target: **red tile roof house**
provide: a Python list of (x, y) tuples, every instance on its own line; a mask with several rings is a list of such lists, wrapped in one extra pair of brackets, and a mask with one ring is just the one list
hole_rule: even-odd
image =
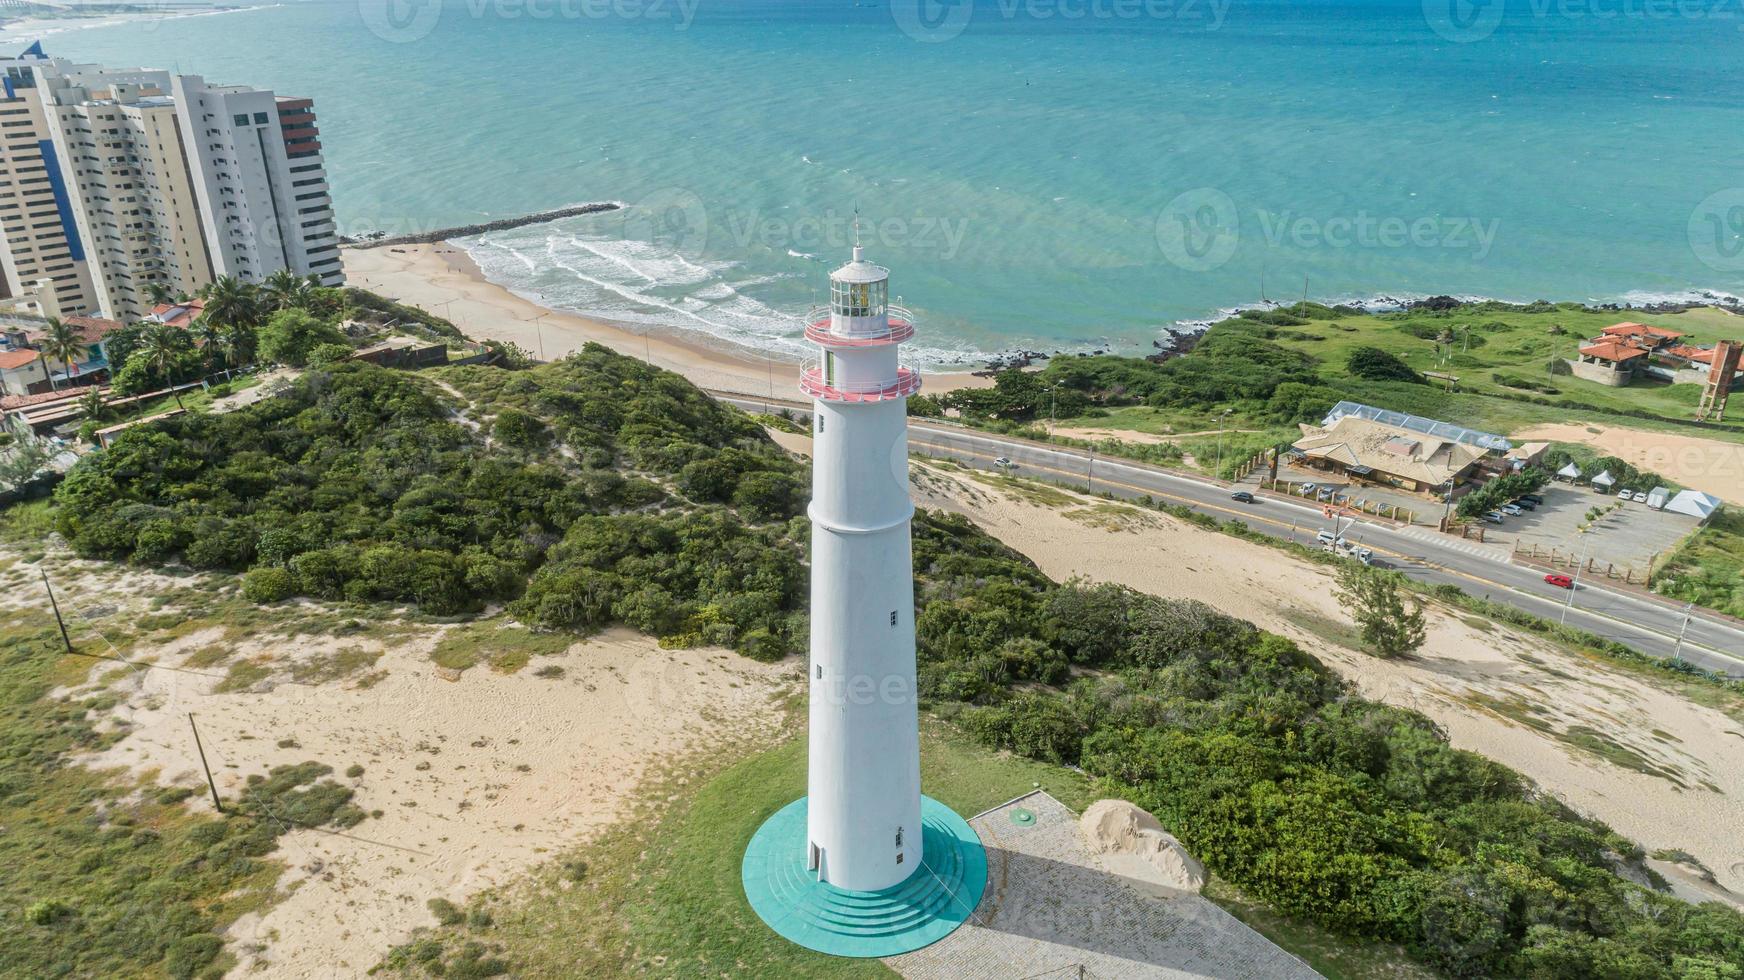
[(49, 390), (50, 382), (44, 372), (45, 366), (38, 351), (26, 348), (0, 351), (0, 391), (7, 395), (18, 396), (29, 395)]
[(204, 300), (194, 299), (184, 302), (157, 304), (145, 318), (154, 322), (163, 323), (186, 329), (204, 312)]
[(1650, 351), (1655, 351), (1668, 345), (1674, 344), (1685, 335), (1679, 332), (1633, 322), (1622, 322), (1603, 329), (1601, 338), (1595, 338), (1594, 344), (1609, 340), (1621, 342)]
[(1647, 364), (1649, 350), (1606, 337), (1581, 347), (1578, 358), (1569, 362), (1573, 374), (1578, 377), (1610, 386), (1625, 386), (1634, 379), (1636, 371)]
[[(84, 378), (110, 369), (105, 343), (109, 335), (123, 328), (123, 324), (117, 321), (103, 318), (82, 316), (65, 317), (63, 322), (76, 329), (87, 346), (85, 357), (74, 360), (69, 373), (57, 358), (49, 358), (49, 364), (57, 378), (56, 385)], [(39, 348), (46, 335), (43, 331), (31, 331), (26, 335), (28, 343)]]

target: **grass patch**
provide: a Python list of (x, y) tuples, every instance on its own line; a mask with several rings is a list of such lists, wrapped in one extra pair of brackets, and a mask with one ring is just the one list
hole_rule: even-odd
[(1744, 511), (1728, 508), (1717, 513), (1679, 548), (1656, 575), (1655, 590), (1664, 595), (1720, 611), (1733, 616), (1744, 617)]
[(577, 641), (573, 635), (536, 632), (516, 624), (504, 617), (494, 617), (457, 626), (445, 632), (431, 654), (431, 659), (439, 665), (452, 670), (463, 671), (484, 662), (499, 671), (509, 673), (521, 670), (534, 656), (554, 656), (562, 653)]
[(382, 652), (372, 652), (358, 646), (347, 646), (331, 653), (293, 663), (290, 669), (291, 678), (300, 683), (315, 684), (344, 679), (372, 667), (382, 656)]
[(196, 815), (182, 805), (189, 792), (116, 779), (71, 763), (71, 753), (102, 749), (122, 736), (96, 732), (95, 724), (115, 701), (108, 694), (76, 702), (49, 698), (62, 658), (59, 635), (50, 617), (33, 611), (0, 621), (0, 842), (0, 972), (8, 976), (205, 977), (221, 975), (230, 965), (217, 933), (240, 916), (270, 905), (281, 866), (265, 858), (277, 847), (278, 824), (257, 818), (257, 805), (316, 824), (332, 821), (349, 802), (349, 792), (321, 780), (326, 768), (312, 764), (280, 770), (254, 783), (251, 801), (237, 801), (235, 814), (221, 819)]
[(1558, 735), (1559, 740), (1618, 767), (1667, 780), (1680, 788), (1687, 788), (1687, 784), (1679, 773), (1654, 762), (1638, 751), (1617, 741), (1604, 733), (1586, 726), (1574, 726)]
[[(531, 977), (610, 976), (618, 975), (849, 978), (895, 976), (879, 962), (828, 957), (791, 944), (768, 930), (747, 906), (740, 881), (740, 860), (752, 834), (767, 817), (805, 792), (806, 742), (797, 738), (743, 759), (721, 754), (691, 762), (648, 789), (641, 812), (592, 843), (543, 867), (528, 882), (469, 902), (467, 922), (431, 930), (391, 953), (385, 965), (409, 976), (431, 975), (430, 963), (447, 964), (473, 942), (506, 962), (512, 975)], [(1095, 799), (1088, 780), (1070, 770), (990, 751), (929, 717), (922, 726), (922, 775), (924, 791), (967, 816), (1007, 801), (1040, 783), (1074, 808)], [(471, 926), (474, 913), (487, 914), (489, 927)]]
[(232, 664), (228, 670), (225, 677), (214, 689), (215, 693), (229, 693), (247, 690), (271, 675), (271, 668), (264, 663), (254, 660), (243, 660)]
[(1427, 980), (1441, 976), (1428, 966), (1411, 961), (1404, 949), (1396, 945), (1378, 942), (1365, 942), (1333, 934), (1310, 922), (1284, 917), (1263, 903), (1249, 897), (1233, 884), (1213, 875), (1208, 877), (1203, 895), (1274, 943), (1302, 959), (1323, 976), (1337, 980)]

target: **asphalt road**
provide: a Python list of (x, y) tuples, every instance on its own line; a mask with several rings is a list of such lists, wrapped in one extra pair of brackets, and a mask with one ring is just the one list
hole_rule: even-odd
[[(1457, 585), (1471, 595), (1483, 597), (1629, 645), (1641, 652), (1662, 657), (1678, 656), (1708, 670), (1744, 678), (1744, 628), (1693, 612), (1686, 625), (1684, 608), (1618, 591), (1583, 579), (1572, 592), (1544, 582), (1544, 571), (1466, 552), (1451, 539), (1445, 543), (1406, 534), (1387, 524), (1343, 518), (1340, 524), (1344, 537), (1373, 550), (1376, 564), (1393, 568), (1420, 582)], [(996, 469), (995, 460), (1009, 459), (1013, 474), (1132, 499), (1145, 496), (1205, 512), (1223, 519), (1241, 519), (1257, 532), (1312, 545), (1318, 529), (1333, 525), (1316, 504), (1260, 494), (1252, 505), (1233, 501), (1225, 484), (1141, 464), (957, 427), (910, 420), (910, 451), (986, 470)], [(722, 401), (759, 413), (770, 403), (763, 399), (716, 393)], [(808, 406), (777, 401), (772, 404), (809, 420)]]

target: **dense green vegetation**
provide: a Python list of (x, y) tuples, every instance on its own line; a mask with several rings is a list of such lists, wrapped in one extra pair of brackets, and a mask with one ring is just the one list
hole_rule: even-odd
[[(1508, 768), (1453, 748), (1422, 715), (1361, 700), (1295, 644), (1197, 604), (1082, 583), (1058, 584), (959, 516), (919, 514), (914, 527), (920, 690), (934, 713), (989, 746), (1047, 762), (1072, 764), (1155, 812), (1215, 873), (1284, 914), (1337, 933), (1396, 944), (1453, 975), (1735, 977), (1744, 955), (1744, 916), (1718, 905), (1692, 906), (1628, 882), (1615, 867), (1639, 863), (1639, 849), (1598, 823), (1576, 816)], [(594, 347), (559, 363), (523, 372), (473, 366), (413, 376), (352, 364), (312, 370), (286, 393), (224, 416), (184, 415), (131, 433), (79, 465), (56, 493), (58, 527), (83, 555), (243, 570), (263, 600), (282, 594), (415, 603), (432, 612), (466, 611), (497, 598), (533, 626), (585, 630), (623, 621), (678, 643), (715, 642), (766, 658), (803, 648), (804, 474), (747, 419), (672, 375)], [(1216, 383), (1164, 363), (1128, 380), (1168, 399), (1214, 398)], [(1271, 362), (1270, 375), (1246, 383), (1267, 402), (1312, 365), (1274, 345), (1228, 355)], [(407, 952), (400, 966), (508, 967), (485, 946)], [(1087, 400), (1112, 397), (1095, 382), (1082, 389)], [(451, 390), (469, 401), (456, 416)]]
[[(1579, 341), (1620, 320), (1632, 318), (1686, 332), (1690, 342), (1705, 343), (1742, 332), (1708, 311), (1659, 316), (1590, 309), (1576, 304), (1509, 304), (1484, 301), (1371, 316), (1353, 308), (1304, 303), (1278, 309), (1246, 311), (1211, 327), (1192, 351), (1159, 364), (1141, 358), (1109, 356), (1055, 357), (1037, 372), (1001, 371), (992, 390), (952, 392), (939, 398), (939, 407), (958, 410), (968, 420), (994, 425), (1020, 424), (1051, 417), (1083, 424), (1163, 434), (1233, 426), (1269, 427), (1319, 421), (1336, 401), (1350, 400), (1502, 433), (1536, 423), (1567, 422), (1570, 410), (1595, 423), (1667, 429), (1744, 443), (1744, 422), (1691, 423), (1699, 386), (1645, 382), (1617, 389), (1571, 377), (1557, 359), (1571, 356)], [(1458, 376), (1457, 387), (1421, 376), (1427, 371)], [(1151, 450), (1129, 444), (1130, 455), (1144, 455)]]
[[(673, 375), (595, 346), (560, 363), (522, 372), (479, 367), (448, 369), (437, 376), (478, 398), (476, 410), (495, 414), (495, 448), (446, 406), (436, 389), (413, 376), (352, 362), (311, 371), (283, 394), (227, 414), (188, 414), (125, 433), (105, 452), (84, 459), (57, 489), (58, 527), (81, 555), (149, 563), (180, 561), (197, 568), (246, 570), (248, 594), (266, 602), (290, 596), (408, 602), (434, 614), (473, 611), (492, 600), (516, 600), (517, 613), (534, 625), (584, 630), (620, 620), (664, 637), (723, 644), (763, 657), (779, 657), (804, 639), (792, 626), (802, 586), (798, 546), (784, 542), (785, 524), (804, 503), (798, 466), (772, 444), (756, 424)], [(502, 423), (533, 410), (541, 419)], [(534, 452), (547, 436), (555, 448)]]
[(1657, 574), (1654, 583), (1656, 591), (1671, 597), (1722, 611), (1733, 616), (1744, 618), (1744, 512), (1730, 507), (1720, 511), (1676, 552)]
[(230, 816), (200, 817), (182, 805), (192, 790), (118, 782), (70, 761), (74, 753), (100, 749), (122, 736), (98, 731), (114, 701), (109, 694), (61, 701), (47, 696), (53, 688), (83, 676), (94, 661), (64, 655), (52, 618), (14, 613), (0, 623), (0, 937), (0, 975), (23, 977), (167, 975), (178, 978), (222, 976), (219, 929), (268, 901), (280, 868), (267, 858), (288, 826), (353, 825), (364, 817), (350, 802), (351, 791), (325, 779), (328, 767), (312, 762), (254, 776), (241, 799), (227, 800)]

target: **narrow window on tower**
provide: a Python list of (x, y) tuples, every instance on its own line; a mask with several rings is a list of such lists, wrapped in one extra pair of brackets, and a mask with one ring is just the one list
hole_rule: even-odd
[(817, 664), (815, 668), (815, 676), (817, 680), (822, 678), (823, 669), (821, 664)]
[(898, 610), (892, 610), (890, 614), (890, 627), (895, 629), (898, 624)]
[(816, 428), (819, 433), (824, 432), (824, 418), (820, 413), (816, 415)]

